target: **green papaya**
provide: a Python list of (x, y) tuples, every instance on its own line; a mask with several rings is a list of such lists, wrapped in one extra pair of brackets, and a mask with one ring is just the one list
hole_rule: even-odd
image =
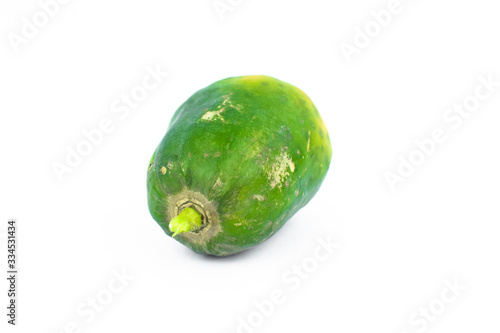
[(265, 241), (278, 231), (295, 213), (309, 202), (319, 189), (329, 168), (332, 153), (329, 135), (324, 123), (316, 107), (304, 92), (292, 85), (268, 76), (242, 76), (220, 80), (198, 91), (180, 106), (171, 119), (167, 132), (152, 156), (147, 173), (148, 207), (152, 216), (166, 234), (198, 253), (225, 256), (241, 252)]

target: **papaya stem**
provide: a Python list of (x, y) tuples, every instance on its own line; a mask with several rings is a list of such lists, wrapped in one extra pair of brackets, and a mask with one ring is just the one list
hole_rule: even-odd
[(202, 217), (200, 213), (196, 210), (190, 207), (187, 207), (181, 211), (179, 215), (170, 220), (169, 227), (170, 231), (174, 233), (171, 237), (175, 237), (177, 234), (187, 232), (199, 228), (202, 224)]

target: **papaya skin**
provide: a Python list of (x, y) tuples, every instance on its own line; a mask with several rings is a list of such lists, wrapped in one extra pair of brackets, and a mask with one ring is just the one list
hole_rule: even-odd
[(164, 137), (154, 153), (149, 165), (147, 176), (148, 206), (152, 216), (167, 235), (173, 236), (174, 232), (169, 227), (170, 221), (180, 215), (183, 210), (189, 207), (197, 211), (202, 217), (201, 227), (177, 234), (174, 239), (198, 253), (220, 256), (232, 255), (262, 243), (278, 231), (293, 215), (310, 201), (319, 189), (327, 173), (330, 164), (332, 151), (328, 131), (316, 107), (304, 92), (292, 85), (268, 76), (243, 76), (229, 78), (218, 81), (192, 95), (174, 114)]

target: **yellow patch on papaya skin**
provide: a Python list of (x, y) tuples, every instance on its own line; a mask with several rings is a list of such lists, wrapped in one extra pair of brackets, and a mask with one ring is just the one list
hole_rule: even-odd
[(308, 139), (307, 150), (309, 153), (310, 149), (311, 134), (311, 133), (309, 130), (309, 135)]
[(264, 81), (268, 82), (272, 80), (269, 76), (261, 75), (252, 75), (248, 76), (244, 76), (238, 78), (241, 82), (250, 83), (258, 83)]
[(166, 171), (166, 170), (165, 166), (162, 166), (160, 170), (163, 175), (165, 175)]

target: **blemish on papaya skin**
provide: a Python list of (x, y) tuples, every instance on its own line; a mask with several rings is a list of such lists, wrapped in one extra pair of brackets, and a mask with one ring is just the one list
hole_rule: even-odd
[(209, 156), (208, 152), (207, 154), (206, 152), (204, 155), (205, 158)]
[(218, 186), (219, 187), (223, 186), (222, 185), (222, 183), (220, 177), (219, 177), (214, 184), (212, 188), (213, 189)]
[(201, 118), (201, 120), (209, 121), (216, 120), (221, 120), (221, 122), (225, 122), (225, 120), (222, 116), (221, 114), (225, 111), (227, 107), (237, 109), (235, 110), (241, 111), (242, 106), (238, 103), (236, 106), (231, 103), (230, 96), (234, 94), (232, 93), (228, 94), (230, 95), (225, 95), (221, 97), (225, 100), (223, 100), (222, 104), (217, 106), (218, 110), (214, 111), (209, 111), (207, 108), (205, 113)]
[(216, 111), (209, 111), (204, 114), (201, 119), (203, 120), (210, 121), (211, 121), (218, 118), (223, 122), (225, 121), (221, 114), (225, 109), (226, 108), (221, 108), (220, 110)]
[(295, 193), (296, 196), (300, 195), (299, 194), (299, 190), (296, 190)]
[(275, 157), (276, 162), (271, 165), (270, 169), (266, 170), (270, 184), (273, 189), (277, 186), (281, 191), (283, 181), (286, 177), (290, 175), (288, 169), (293, 173), (295, 170), (295, 165), (292, 160), (288, 153), (283, 152), (282, 154)]
[(162, 166), (160, 170), (163, 175), (167, 174), (166, 173), (166, 169), (165, 166)]
[(261, 195), (253, 195), (253, 198), (254, 200), (263, 201), (265, 200), (265, 197)]
[(175, 166), (174, 165), (170, 160), (167, 165), (168, 170), (169, 169), (171, 169)]
[(220, 152), (216, 152), (214, 155), (214, 157), (218, 157), (222, 154)]

